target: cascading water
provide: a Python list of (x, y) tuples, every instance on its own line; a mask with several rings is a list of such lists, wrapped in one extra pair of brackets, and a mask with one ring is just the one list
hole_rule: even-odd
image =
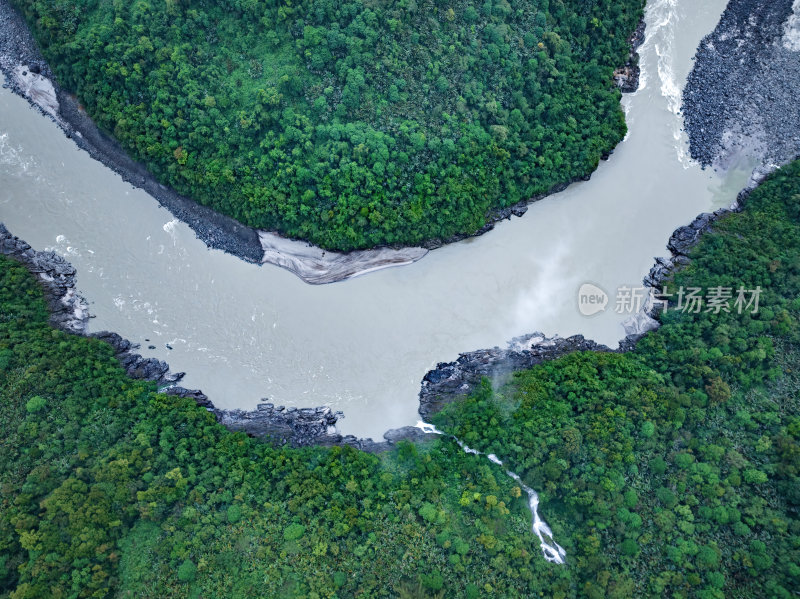
[[(566, 551), (554, 541), (552, 532), (546, 522), (541, 519), (538, 512), (539, 498), (536, 491), (524, 484), (518, 474), (506, 469), (505, 473), (516, 481), (529, 497), (529, 507), (533, 518), (532, 531), (539, 539), (544, 558), (549, 562), (560, 564), (564, 564), (566, 560)], [(467, 453), (477, 455), (484, 455), (493, 463), (503, 467), (503, 462), (494, 454), (487, 454), (471, 448), (454, 436), (439, 430), (433, 425), (420, 420), (415, 426), (426, 433), (450, 437)]]

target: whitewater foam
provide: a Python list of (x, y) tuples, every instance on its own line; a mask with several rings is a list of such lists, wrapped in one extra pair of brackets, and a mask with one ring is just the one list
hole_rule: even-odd
[(784, 29), (783, 46), (788, 50), (796, 52), (800, 52), (800, 0), (795, 0), (793, 7), (793, 13), (788, 19), (785, 25)]

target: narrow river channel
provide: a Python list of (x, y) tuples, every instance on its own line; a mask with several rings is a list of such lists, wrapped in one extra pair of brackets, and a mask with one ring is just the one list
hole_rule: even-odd
[[(385, 270), (336, 284), (311, 286), (278, 267), (252, 265), (206, 247), (144, 191), (134, 188), (80, 150), (51, 122), (6, 89), (0, 90), (0, 221), (38, 249), (51, 248), (65, 255), (78, 270), (79, 289), (91, 301), (92, 330), (110, 329), (142, 345), (142, 354), (167, 360), (175, 371), (187, 371), (184, 386), (203, 389), (220, 408), (254, 408), (262, 397), (286, 406), (329, 406), (346, 414), (338, 426), (342, 433), (379, 438), (386, 429), (416, 423), (420, 379), (438, 361), (452, 361), (459, 352), (500, 345), (516, 335), (537, 331), (565, 336), (578, 333), (614, 347), (624, 334), (621, 323), (628, 315), (615, 313), (613, 297), (620, 286), (638, 287), (654, 256), (665, 255), (669, 233), (699, 213), (731, 204), (749, 176), (751, 164), (734, 164), (726, 174), (703, 171), (689, 160), (679, 109), (681, 89), (700, 39), (713, 30), (727, 1), (652, 0), (647, 7), (647, 40), (640, 50), (643, 73), (641, 90), (622, 99), (631, 133), (591, 179), (533, 205), (524, 217), (503, 223), (487, 235), (436, 250), (414, 265)], [(612, 299), (605, 312), (586, 318), (577, 310), (577, 289), (587, 281), (607, 290)]]

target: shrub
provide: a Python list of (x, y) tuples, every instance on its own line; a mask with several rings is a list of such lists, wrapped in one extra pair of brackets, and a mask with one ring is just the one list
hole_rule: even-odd
[(40, 396), (34, 396), (30, 398), (26, 404), (26, 409), (28, 413), (33, 414), (39, 412), (45, 408), (47, 403), (46, 399)]
[(191, 560), (187, 559), (179, 566), (177, 573), (178, 580), (182, 582), (190, 582), (194, 580), (196, 576), (197, 568), (195, 564)]
[(304, 536), (306, 528), (302, 525), (297, 523), (293, 523), (285, 528), (283, 535), (285, 540), (288, 541), (298, 540)]

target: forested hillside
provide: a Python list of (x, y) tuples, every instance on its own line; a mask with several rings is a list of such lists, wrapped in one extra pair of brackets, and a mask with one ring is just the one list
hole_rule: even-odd
[(628, 60), (628, 39), (642, 16), (644, 0), (494, 0), (355, 2), (344, 0), (122, 1), (102, 0), (13, 0), (27, 19), (61, 85), (75, 93), (89, 114), (162, 181), (193, 199), (255, 227), (273, 229), (329, 248), (346, 250), (385, 244), (411, 244), (475, 232), (485, 223), (489, 212), (548, 191), (557, 184), (588, 175), (622, 138), (626, 127), (611, 72)]
[[(678, 272), (668, 287), (675, 296), (661, 318), (663, 326), (640, 341), (634, 354), (581, 353), (517, 374), (509, 385), (495, 393), (489, 384), (469, 399), (447, 407), (434, 421), (475, 448), (502, 456), (532, 487), (543, 490), (543, 512), (572, 558), (579, 591), (589, 597), (791, 597), (800, 584), (800, 257), (800, 162), (795, 162), (752, 193), (742, 214), (725, 216), (693, 251), (692, 264)], [(729, 310), (704, 307), (698, 312), (678, 310), (676, 300), (680, 290), (732, 288)], [(734, 307), (738, 288), (753, 289), (761, 287), (758, 312)]]
[(465, 454), (445, 437), (423, 446), (405, 445), (378, 457), (348, 448), (280, 449), (222, 429), (208, 412), (188, 400), (157, 394), (152, 385), (126, 379), (107, 344), (50, 329), (42, 293), (24, 267), (0, 257), (0, 597), (302, 597), (307, 599), (361, 597), (610, 597), (790, 597), (800, 583), (800, 484), (800, 326), (800, 162), (769, 178), (749, 199), (743, 213), (724, 218), (694, 251), (692, 264), (678, 274), (674, 286), (763, 288), (758, 313), (666, 311), (664, 325), (627, 354), (577, 353), (518, 374), (508, 386), (495, 390), (489, 384), (439, 414), (435, 421), (478, 449), (493, 451), (542, 494), (540, 511), (569, 557), (565, 567), (548, 563), (541, 557), (522, 490), (484, 457)]
[(224, 430), (209, 412), (188, 400), (154, 393), (154, 385), (127, 379), (107, 343), (54, 331), (47, 323), (47, 311), (36, 283), (23, 267), (0, 256), (0, 597), (37, 599), (71, 597), (362, 597), (435, 596), (442, 588), (463, 597), (479, 597), (490, 588), (520, 596), (538, 571), (553, 580), (529, 530), (529, 513), (512, 481), (486, 461), (465, 455), (452, 443), (419, 448), (410, 444), (380, 458), (348, 448), (282, 450)]

